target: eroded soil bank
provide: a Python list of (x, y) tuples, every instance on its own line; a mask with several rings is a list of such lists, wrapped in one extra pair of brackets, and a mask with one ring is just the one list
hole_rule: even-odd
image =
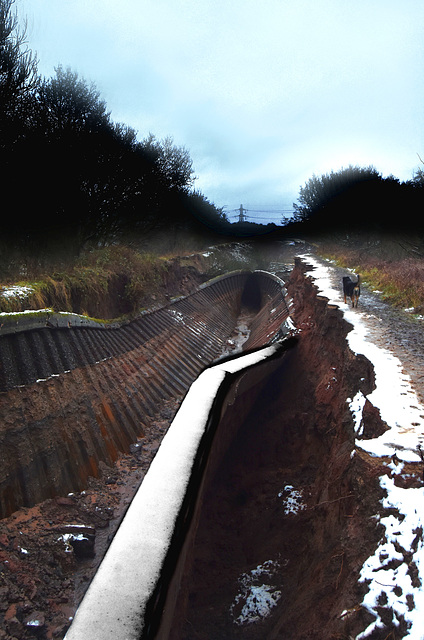
[[(183, 579), (171, 639), (176, 640), (211, 640), (283, 638), (289, 640), (354, 638), (367, 627), (373, 618), (361, 605), (367, 586), (358, 582), (360, 570), (365, 560), (374, 552), (381, 534), (374, 515), (381, 512), (382, 491), (377, 477), (386, 471), (382, 462), (356, 450), (351, 411), (346, 399), (361, 391), (366, 396), (374, 387), (373, 368), (364, 357), (354, 355), (348, 348), (346, 336), (350, 327), (339, 310), (317, 296), (315, 286), (304, 278), (302, 265), (298, 264), (287, 285), (294, 302), (294, 316), (299, 332), (297, 346), (286, 356), (282, 365), (270, 378), (222, 463), (210, 480), (203, 502), (197, 533)], [(385, 427), (377, 411), (367, 402), (364, 413), (364, 437), (376, 437)], [(387, 626), (370, 637), (374, 640), (385, 640), (392, 632), (401, 638), (407, 629), (401, 620), (391, 623), (391, 613), (387, 611)]]
[[(365, 559), (374, 552), (381, 534), (373, 516), (381, 511), (379, 475), (386, 471), (381, 461), (356, 452), (352, 418), (346, 399), (361, 390), (366, 396), (374, 386), (373, 370), (366, 358), (350, 353), (345, 338), (349, 328), (340, 311), (318, 297), (312, 283), (304, 277), (304, 268), (298, 264), (288, 283), (295, 310), (294, 317), (299, 330), (298, 343), (269, 381), (208, 488), (193, 553), (182, 585), (172, 639), (284, 638), (288, 640), (348, 639), (363, 631), (371, 617), (361, 606), (366, 585), (358, 585), (358, 573)], [(83, 595), (134, 492), (142, 480), (178, 406), (169, 402), (142, 441), (112, 467), (103, 466), (100, 478), (90, 480), (87, 491), (46, 501), (31, 509), (21, 509), (0, 523), (0, 639), (62, 638)], [(95, 528), (94, 548), (69, 543), (70, 524)], [(364, 437), (372, 437), (385, 428), (377, 412), (367, 403), (364, 412)], [(372, 640), (384, 640), (393, 631), (389, 624), (380, 634), (370, 636)], [(398, 639), (404, 631), (399, 623), (394, 630)]]

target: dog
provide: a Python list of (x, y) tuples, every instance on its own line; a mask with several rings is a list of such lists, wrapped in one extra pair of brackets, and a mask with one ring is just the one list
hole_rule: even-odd
[(357, 282), (353, 282), (349, 276), (343, 277), (343, 285), (344, 301), (346, 305), (348, 296), (352, 302), (352, 307), (358, 306), (358, 302), (360, 294), (360, 277), (358, 274), (357, 278)]

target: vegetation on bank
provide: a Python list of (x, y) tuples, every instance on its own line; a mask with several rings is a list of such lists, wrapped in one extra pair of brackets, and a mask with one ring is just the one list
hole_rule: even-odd
[(28, 271), (26, 278), (0, 282), (0, 313), (14, 313), (29, 310), (49, 309), (81, 314), (93, 318), (108, 320), (137, 315), (144, 308), (165, 304), (172, 297), (188, 293), (190, 289), (204, 281), (233, 270), (267, 268), (266, 246), (252, 242), (230, 242), (207, 248), (186, 241), (185, 249), (170, 253), (168, 242), (161, 244), (159, 237), (154, 245), (155, 253), (122, 243), (83, 252), (79, 258), (44, 273)]
[(365, 234), (360, 234), (354, 237), (321, 240), (319, 244), (319, 252), (325, 257), (333, 260), (339, 265), (359, 273), (363, 282), (366, 282), (371, 289), (380, 292), (382, 298), (397, 307), (405, 309), (414, 314), (424, 314), (424, 242), (418, 236), (396, 236), (384, 234), (372, 237)]
[(30, 277), (24, 281), (16, 282), (11, 286), (3, 285), (0, 289), (0, 312), (17, 312), (27, 309), (33, 310), (47, 308), (57, 311), (75, 312), (92, 317), (117, 317), (138, 312), (144, 301), (154, 294), (162, 283), (171, 263), (163, 258), (147, 253), (142, 253), (130, 247), (121, 245), (90, 251), (82, 254), (80, 258), (63, 270), (55, 271), (50, 275), (45, 274), (35, 281)]
[(175, 145), (171, 136), (159, 141), (151, 132), (139, 139), (137, 132), (126, 124), (114, 122), (96, 87), (68, 68), (58, 65), (52, 78), (39, 77), (37, 58), (27, 46), (25, 28), (20, 27), (14, 5), (15, 0), (0, 0), (0, 157), (3, 209), (0, 224), (0, 250), (1, 266), (30, 258), (41, 263), (66, 255), (76, 256), (84, 248), (114, 243), (129, 235), (141, 237), (160, 229), (168, 231), (173, 228), (226, 225), (225, 214), (194, 188), (195, 178), (193, 164), (188, 150), (183, 146)]

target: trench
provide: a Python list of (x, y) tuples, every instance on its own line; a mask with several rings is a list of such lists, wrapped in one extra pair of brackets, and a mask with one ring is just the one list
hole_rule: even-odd
[[(322, 298), (304, 274), (305, 266), (298, 260), (287, 284), (297, 331), (295, 338), (280, 338), (281, 347), (273, 357), (233, 374), (215, 402), (207, 424), (213, 423), (213, 434), (198, 452), (180, 512), (160, 574), (144, 604), (135, 602), (136, 614), (125, 616), (123, 601), (136, 583), (125, 585), (120, 571), (118, 598), (116, 565), (124, 561), (123, 555), (114, 556), (114, 542), (87, 595), (66, 638), (79, 640), (89, 628), (92, 640), (105, 640), (112, 635), (108, 624), (114, 625), (113, 637), (180, 640), (265, 639), (280, 638), (294, 640), (355, 637), (370, 623), (370, 615), (360, 605), (367, 587), (357, 582), (363, 562), (376, 548), (380, 532), (371, 516), (377, 512), (381, 493), (377, 478), (378, 472), (371, 460), (355, 451), (353, 419), (346, 399), (360, 391), (366, 396), (374, 387), (374, 373), (368, 360), (349, 351), (346, 336), (350, 328), (339, 310)], [(250, 326), (254, 328), (259, 315), (260, 340), (253, 331), (245, 343), (256, 345), (270, 335), (262, 320), (263, 300), (254, 287), (241, 295), (240, 314), (252, 314)], [(116, 549), (124, 549), (134, 564), (146, 557), (145, 549), (137, 556), (137, 544), (144, 548), (142, 525), (134, 504), (137, 542), (129, 550), (124, 525), (118, 532)], [(370, 437), (383, 428), (378, 415), (364, 410), (364, 437)], [(274, 308), (272, 301), (267, 312), (269, 318)]]
[(190, 295), (178, 298), (163, 308), (143, 314), (131, 322), (106, 327), (85, 318), (68, 314), (24, 314), (8, 318), (0, 328), (0, 449), (3, 455), (0, 470), (0, 518), (6, 517), (21, 507), (30, 507), (50, 498), (85, 489), (90, 477), (100, 476), (102, 464), (112, 465), (122, 453), (128, 453), (132, 444), (146, 437), (167, 403), (180, 403), (191, 384), (203, 369), (228, 352), (228, 341), (237, 328), (241, 310), (247, 313), (248, 330), (243, 339), (243, 349), (253, 349), (267, 343), (279, 331), (289, 314), (283, 282), (274, 276), (263, 272), (238, 271), (212, 280)]
[[(163, 625), (163, 637), (172, 640), (266, 639), (341, 638), (354, 637), (367, 626), (369, 615), (359, 605), (366, 587), (358, 584), (359, 570), (378, 540), (378, 529), (370, 518), (378, 509), (378, 500), (381, 496), (372, 463), (356, 455), (351, 416), (345, 400), (360, 388), (366, 394), (373, 388), (373, 372), (368, 361), (351, 353), (345, 339), (349, 327), (339, 310), (328, 305), (302, 277), (302, 265), (298, 263), (287, 288), (294, 301), (296, 324), (300, 330), (296, 342), (275, 362), (259, 365), (252, 371), (242, 374), (229, 393), (211, 452), (184, 560), (179, 568), (179, 585), (171, 621)], [(365, 429), (377, 429), (378, 417), (367, 417)], [(229, 442), (228, 431), (235, 435)], [(342, 611), (354, 612), (342, 617)]]

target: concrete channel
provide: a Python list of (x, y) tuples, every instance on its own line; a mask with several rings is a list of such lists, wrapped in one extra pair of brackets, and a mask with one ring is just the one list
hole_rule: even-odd
[[(184, 557), (193, 527), (205, 469), (213, 460), (211, 445), (223, 452), (234, 435), (230, 429), (215, 440), (215, 432), (228, 401), (228, 391), (242, 379), (239, 372), (253, 369), (264, 360), (273, 360), (288, 344), (284, 337), (290, 331), (289, 304), (283, 282), (270, 273), (260, 271), (231, 273), (208, 282), (192, 295), (174, 300), (171, 304), (121, 326), (106, 327), (70, 314), (24, 314), (3, 325), (0, 340), (0, 400), (3, 419), (1, 446), (4, 456), (0, 480), (2, 518), (21, 506), (31, 506), (44, 499), (68, 491), (82, 490), (89, 475), (95, 475), (101, 461), (111, 462), (142, 435), (159, 405), (169, 398), (184, 399), (140, 488), (127, 513), (66, 637), (71, 638), (136, 638), (142, 629), (146, 637), (154, 637), (159, 629), (166, 636)], [(245, 355), (222, 359), (241, 315), (248, 326), (242, 348)], [(244, 392), (254, 383), (244, 382)], [(252, 379), (257, 384), (257, 372)]]

